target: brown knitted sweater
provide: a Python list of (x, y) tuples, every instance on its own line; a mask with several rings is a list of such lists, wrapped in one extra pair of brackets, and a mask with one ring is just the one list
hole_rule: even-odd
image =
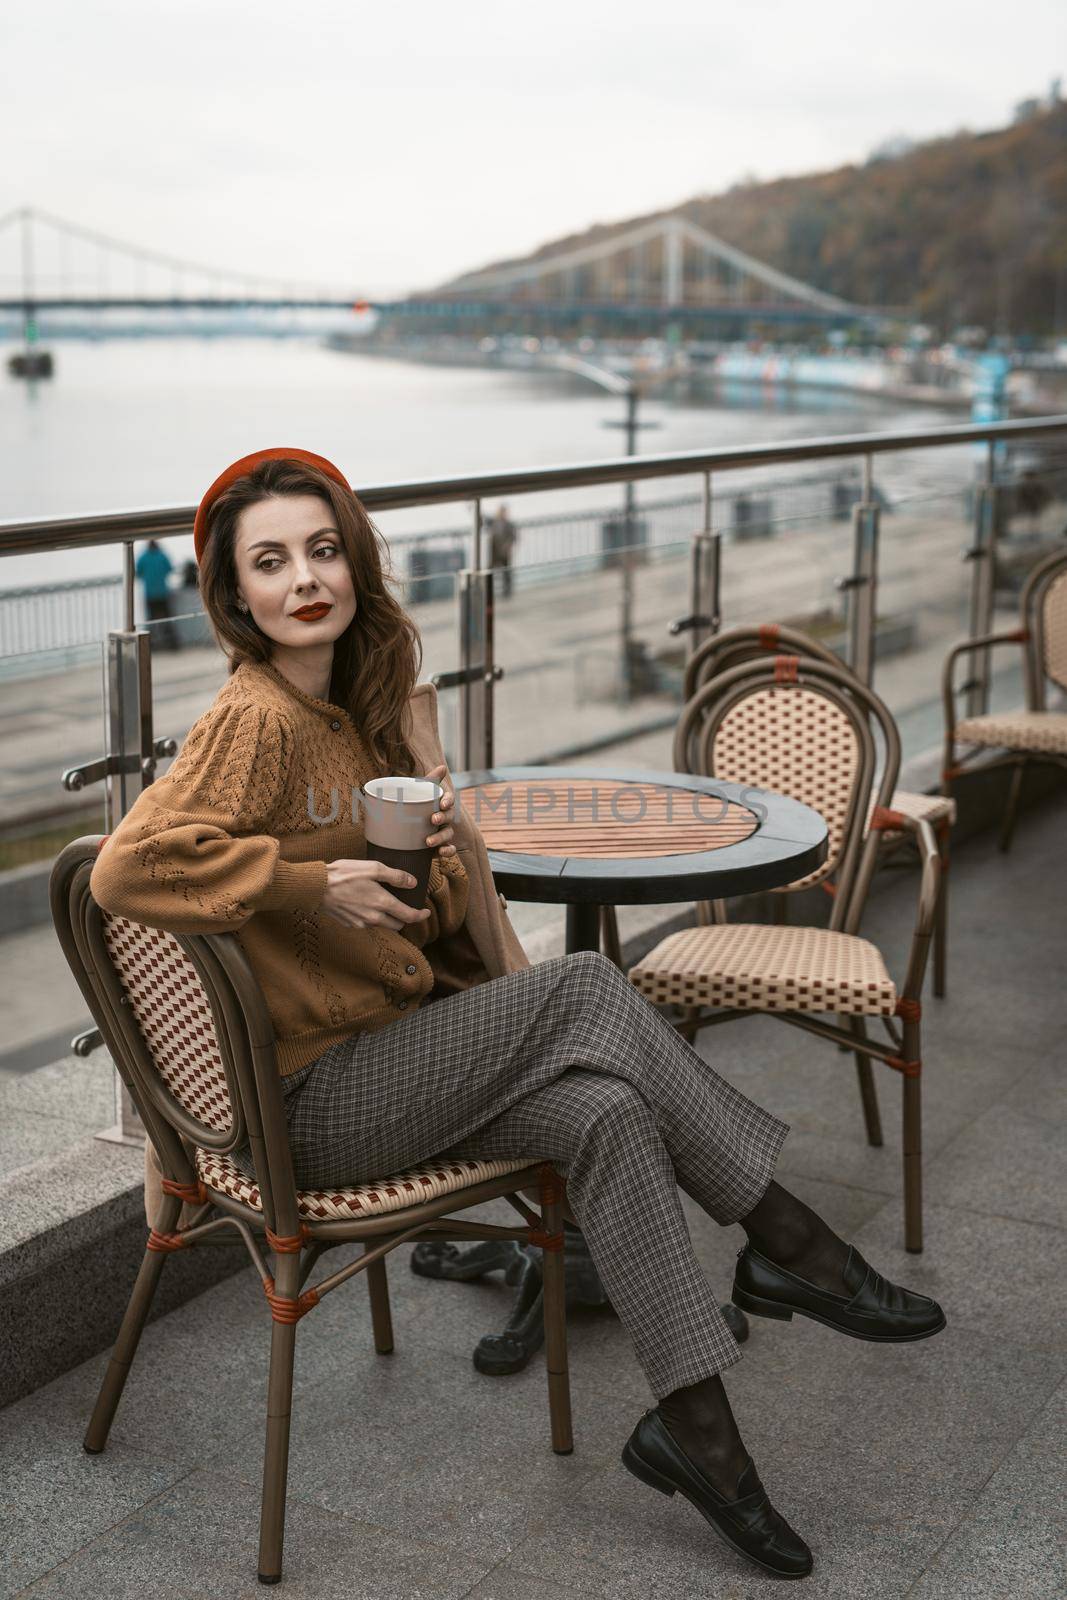
[(459, 855), (433, 859), (429, 889), (430, 918), (404, 932), (348, 928), (318, 909), (327, 885), (327, 861), (366, 857), (365, 838), (353, 796), (367, 779), (380, 774), (345, 709), (305, 694), (268, 663), (242, 663), (191, 729), (169, 770), (145, 789), (100, 850), (90, 878), (90, 891), (105, 911), (176, 933), (235, 932), (263, 990), (275, 1029), (279, 1070), (287, 1076), (345, 1037), (384, 1025), (418, 1007), (440, 979), (440, 994), (488, 977), (464, 929), (470, 883)]

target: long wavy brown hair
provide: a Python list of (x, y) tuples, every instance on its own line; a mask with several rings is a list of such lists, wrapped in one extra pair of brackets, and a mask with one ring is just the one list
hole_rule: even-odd
[(387, 543), (356, 495), (311, 465), (288, 459), (265, 460), (223, 492), (209, 510), (207, 543), (200, 563), (200, 588), (204, 607), (232, 673), (244, 662), (270, 662), (273, 642), (246, 612), (239, 611), (235, 551), (237, 517), (244, 508), (276, 496), (314, 495), (326, 502), (331, 509), (352, 576), (358, 611), (346, 631), (335, 641), (329, 700), (347, 711), (382, 774), (417, 775), (421, 765), (403, 735), (404, 711), (422, 665), (422, 641), (416, 626), (387, 587), (395, 579)]

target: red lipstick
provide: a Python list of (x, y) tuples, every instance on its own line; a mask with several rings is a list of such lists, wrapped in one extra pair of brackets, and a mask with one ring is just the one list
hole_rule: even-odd
[(327, 603), (318, 603), (302, 607), (290, 614), (297, 619), (307, 621), (314, 621), (322, 618), (332, 609), (332, 605)]

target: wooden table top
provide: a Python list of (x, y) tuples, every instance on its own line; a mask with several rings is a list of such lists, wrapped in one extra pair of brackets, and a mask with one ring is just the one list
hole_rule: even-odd
[(705, 850), (721, 850), (746, 838), (760, 825), (756, 814), (734, 801), (655, 783), (626, 783), (618, 778), (563, 779), (556, 777), (480, 784), (469, 792), (477, 807), (476, 821), (489, 850), (512, 850), (528, 855), (613, 858), (678, 855)]
[(515, 898), (558, 902), (647, 903), (745, 893), (790, 882), (817, 868), (826, 855), (827, 827), (812, 809), (777, 794), (689, 774), (605, 767), (504, 767), (453, 774), (458, 806), (477, 824), (486, 844), (494, 878), (504, 893)]

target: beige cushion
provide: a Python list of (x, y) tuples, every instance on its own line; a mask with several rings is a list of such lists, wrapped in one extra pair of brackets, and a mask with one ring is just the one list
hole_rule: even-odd
[[(889, 807), (915, 820), (924, 820), (933, 825), (946, 820), (951, 824), (955, 824), (957, 812), (956, 803), (951, 797), (898, 790), (894, 790)], [(874, 795), (872, 795), (867, 817), (868, 826), (874, 804)], [(900, 830), (886, 830), (888, 834)]]
[(876, 947), (861, 938), (814, 928), (736, 924), (689, 928), (668, 936), (627, 973), (630, 980), (652, 1002), (725, 1007), (766, 1011), (838, 1012), (867, 1015), (894, 1015), (897, 992)]
[(1039, 753), (1067, 754), (1067, 712), (1016, 711), (1007, 713), (997, 713), (966, 719), (955, 726), (955, 739), (961, 743)]
[[(353, 1220), (398, 1211), (535, 1164), (538, 1157), (511, 1159), (478, 1160), (463, 1158), (444, 1158), (371, 1183), (326, 1190), (297, 1191), (298, 1212), (311, 1221)], [(263, 1210), (259, 1187), (227, 1156), (197, 1148), (196, 1169), (207, 1188), (229, 1195), (258, 1211)]]

